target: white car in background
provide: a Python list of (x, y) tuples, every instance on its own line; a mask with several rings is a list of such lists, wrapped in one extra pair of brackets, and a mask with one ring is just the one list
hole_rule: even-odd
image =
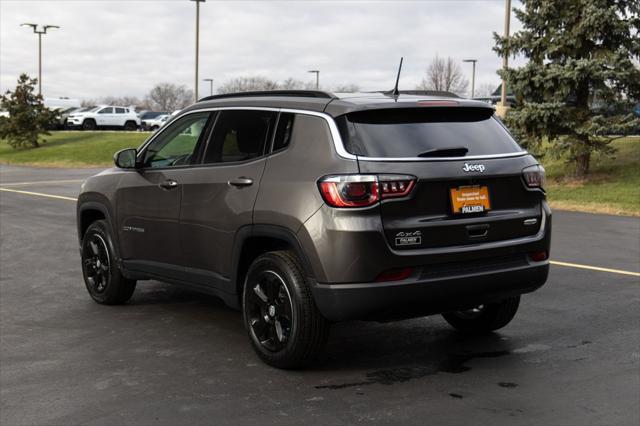
[(166, 123), (171, 116), (170, 114), (162, 114), (153, 118), (142, 120), (141, 125), (142, 129), (145, 130), (156, 131)]
[(133, 108), (102, 105), (89, 110), (71, 114), (67, 118), (67, 127), (72, 128), (80, 128), (84, 130), (95, 130), (99, 128), (113, 128), (122, 129), (130, 131), (136, 131), (141, 125), (140, 119)]

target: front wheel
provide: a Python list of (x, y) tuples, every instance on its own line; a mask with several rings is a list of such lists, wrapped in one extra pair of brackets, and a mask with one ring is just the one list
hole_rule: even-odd
[(271, 366), (279, 368), (294, 368), (299, 367), (313, 360), (322, 350), (328, 337), (329, 323), (317, 309), (308, 283), (298, 260), (290, 251), (276, 251), (261, 255), (251, 264), (246, 277), (243, 294), (243, 316), (252, 346), (263, 361)]
[(116, 264), (116, 254), (107, 221), (99, 220), (92, 223), (87, 230), (83, 238), (81, 251), (83, 276), (87, 290), (94, 301), (98, 303), (111, 305), (125, 303), (133, 295), (137, 281), (125, 278)]
[(494, 303), (480, 305), (469, 310), (449, 312), (442, 315), (449, 324), (460, 331), (477, 334), (487, 333), (501, 328), (507, 325), (515, 316), (519, 306), (520, 296), (516, 296)]
[(86, 119), (88, 120), (84, 120), (82, 124), (82, 129), (85, 130), (91, 131), (96, 130), (97, 126), (95, 121), (91, 119)]

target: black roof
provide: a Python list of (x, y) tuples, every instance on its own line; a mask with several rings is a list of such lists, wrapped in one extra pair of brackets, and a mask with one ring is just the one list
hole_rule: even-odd
[(374, 109), (421, 107), (429, 106), (430, 101), (435, 106), (442, 106), (442, 102), (453, 103), (457, 106), (487, 108), (494, 108), (485, 102), (463, 99), (446, 92), (422, 91), (401, 91), (397, 97), (387, 92), (337, 93), (309, 90), (277, 90), (275, 91), (261, 91), (233, 93), (211, 96), (202, 99), (186, 110), (199, 109), (203, 107), (264, 107), (298, 109), (319, 112), (325, 112), (333, 117), (356, 111)]

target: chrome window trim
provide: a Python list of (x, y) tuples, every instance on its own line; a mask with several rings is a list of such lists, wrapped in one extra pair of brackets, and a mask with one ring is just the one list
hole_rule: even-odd
[(229, 110), (252, 110), (269, 111), (291, 113), (319, 117), (325, 120), (329, 127), (335, 150), (339, 157), (350, 160), (357, 160), (379, 162), (423, 162), (446, 161), (467, 161), (491, 159), (507, 158), (524, 156), (529, 154), (526, 150), (510, 153), (468, 156), (464, 157), (436, 157), (432, 158), (414, 157), (373, 157), (359, 156), (349, 153), (345, 148), (336, 123), (332, 116), (323, 112), (296, 109), (286, 108), (266, 107), (244, 106), (233, 106), (231, 107), (214, 107), (194, 109), (177, 115), (163, 126), (145, 142), (138, 149), (138, 156), (141, 157), (141, 153), (145, 150), (147, 146), (163, 133), (174, 121), (193, 113), (210, 112)]

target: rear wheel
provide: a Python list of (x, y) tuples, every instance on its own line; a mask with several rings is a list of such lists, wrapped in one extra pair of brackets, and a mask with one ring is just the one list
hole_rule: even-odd
[(116, 256), (108, 225), (105, 220), (99, 220), (92, 223), (87, 230), (83, 238), (81, 251), (83, 276), (87, 290), (95, 302), (102, 304), (122, 304), (131, 298), (136, 286), (136, 281), (128, 279), (123, 276), (116, 263)]
[(299, 367), (313, 360), (320, 353), (326, 342), (329, 330), (329, 323), (318, 310), (313, 299), (310, 286), (297, 259), (292, 253), (286, 251), (268, 252), (258, 257), (251, 265), (247, 274), (243, 294), (243, 316), (250, 340), (256, 352), (265, 363), (278, 368), (294, 368)]
[(85, 130), (95, 130), (97, 126), (96, 127), (96, 122), (92, 119), (87, 119), (83, 121), (82, 125), (82, 129)]
[(127, 121), (124, 126), (124, 130), (129, 131), (135, 131), (137, 128), (137, 126), (135, 122), (133, 121)]
[(465, 311), (456, 311), (443, 314), (444, 319), (452, 326), (461, 331), (469, 333), (487, 333), (501, 328), (507, 325), (515, 316), (519, 306), (520, 296), (515, 296), (496, 303), (481, 305)]

